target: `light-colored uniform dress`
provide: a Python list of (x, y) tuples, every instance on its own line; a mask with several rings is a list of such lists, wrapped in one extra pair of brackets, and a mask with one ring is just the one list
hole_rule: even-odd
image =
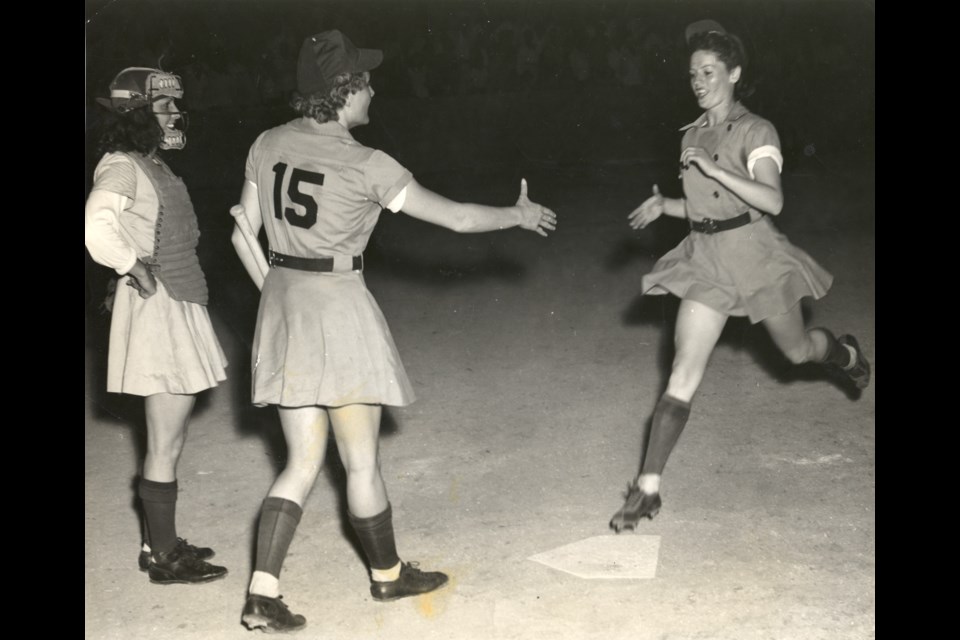
[(332, 272), (312, 272), (272, 266), (263, 285), (252, 352), (253, 403), (257, 405), (274, 404), (290, 407), (360, 404), (409, 405), (416, 398), (382, 312), (366, 286), (361, 270), (352, 270), (352, 257), (361, 255), (384, 207), (392, 204), (413, 176), (386, 153), (360, 145), (337, 121), (320, 124), (306, 117), (261, 133), (249, 151), (245, 178), (256, 185), (265, 229), (271, 251), (301, 258), (333, 257), (337, 269)]
[[(752, 222), (737, 228), (710, 234), (693, 231), (676, 247), (663, 256), (642, 279), (642, 291), (649, 294), (671, 293), (682, 299), (694, 300), (727, 315), (748, 317), (752, 323), (789, 311), (804, 297), (822, 298), (832, 284), (832, 276), (803, 251), (793, 245), (775, 227), (770, 216), (763, 215), (692, 164), (681, 170), (687, 217), (691, 220), (726, 220), (750, 211)], [(750, 112), (742, 104), (736, 103), (725, 121), (710, 127), (705, 114), (685, 127), (681, 148), (703, 147), (722, 169), (754, 180), (753, 167), (760, 158), (771, 158), (782, 169), (782, 156), (777, 132), (770, 122)]]
[[(122, 277), (118, 283), (112, 312), (108, 360), (107, 391), (144, 396), (160, 393), (191, 394), (213, 387), (225, 379), (226, 358), (213, 330), (206, 305), (174, 299), (165, 285), (157, 278), (157, 293), (146, 299), (141, 298), (135, 289), (127, 285), (127, 274), (138, 258), (149, 264), (156, 251), (159, 234), (157, 227), (161, 207), (160, 198), (152, 180), (137, 163), (153, 163), (171, 190), (187, 198), (183, 184), (160, 159), (121, 153), (107, 153), (95, 168), (93, 188), (85, 207), (85, 244), (94, 260), (117, 271)], [(192, 208), (184, 215), (193, 215)]]

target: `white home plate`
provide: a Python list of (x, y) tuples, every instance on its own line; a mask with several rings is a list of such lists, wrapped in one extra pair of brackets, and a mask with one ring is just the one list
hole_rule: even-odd
[(585, 579), (651, 579), (655, 577), (658, 560), (660, 536), (654, 535), (604, 535), (586, 539), (531, 556), (528, 559)]

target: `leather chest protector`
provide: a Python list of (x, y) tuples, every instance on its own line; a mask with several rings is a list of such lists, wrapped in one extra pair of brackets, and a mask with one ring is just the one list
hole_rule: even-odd
[(173, 299), (206, 305), (208, 301), (208, 290), (206, 280), (200, 266), (196, 251), (200, 235), (196, 216), (186, 188), (182, 180), (174, 175), (165, 167), (146, 157), (130, 154), (150, 180), (158, 196), (159, 208), (155, 230), (154, 250), (149, 259), (144, 261), (149, 265), (154, 276), (163, 283)]

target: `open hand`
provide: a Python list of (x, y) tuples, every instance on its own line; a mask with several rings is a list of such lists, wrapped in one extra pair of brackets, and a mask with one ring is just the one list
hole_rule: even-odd
[(556, 230), (557, 216), (553, 211), (546, 207), (531, 201), (527, 195), (528, 187), (526, 179), (521, 179), (520, 193), (516, 205), (520, 210), (522, 219), (520, 225), (524, 229), (535, 231), (546, 238), (547, 234), (547, 230)]
[(642, 229), (662, 215), (664, 211), (664, 199), (659, 190), (658, 185), (654, 184), (652, 189), (653, 195), (646, 200), (638, 207), (631, 212), (628, 216), (630, 226), (634, 229)]

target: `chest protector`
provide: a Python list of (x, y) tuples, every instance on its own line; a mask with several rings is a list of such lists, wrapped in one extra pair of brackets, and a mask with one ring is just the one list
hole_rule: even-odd
[(155, 277), (162, 282), (173, 299), (205, 305), (208, 301), (208, 287), (196, 253), (200, 235), (196, 216), (186, 188), (182, 180), (174, 175), (164, 166), (140, 155), (130, 155), (148, 177), (158, 195), (159, 209), (155, 229), (154, 250), (147, 263)]

